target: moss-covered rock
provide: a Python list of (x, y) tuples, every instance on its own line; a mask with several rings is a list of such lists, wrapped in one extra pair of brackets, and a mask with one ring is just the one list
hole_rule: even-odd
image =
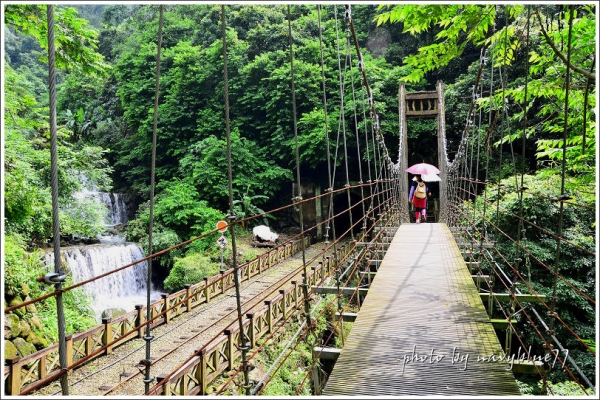
[(48, 347), (48, 342), (46, 339), (32, 331), (31, 331), (27, 338), (26, 337), (27, 342), (31, 343), (35, 346), (37, 350), (41, 350), (47, 347)]
[[(8, 335), (8, 339), (12, 339), (17, 338), (20, 334), (20, 329), (19, 324), (20, 320), (18, 316), (14, 314), (9, 314), (6, 316), (5, 323), (5, 330), (7, 327), (10, 333)], [(5, 334), (5, 339), (6, 337), (6, 332)]]
[(26, 338), (32, 331), (30, 325), (24, 320), (20, 320), (19, 324), (20, 334), (19, 336), (22, 337)]
[[(37, 309), (34, 303), (25, 306), (25, 310), (29, 313), (33, 314), (37, 314)], [(32, 298), (31, 297), (27, 295), (24, 301), (26, 302), (32, 300)]]
[(43, 328), (43, 323), (41, 319), (38, 315), (33, 315), (28, 321), (33, 330), (42, 330)]
[[(19, 296), (15, 296), (9, 303), (9, 307), (11, 307), (19, 305), (23, 303), (23, 299)], [(21, 307), (14, 310), (13, 313), (20, 317), (24, 316), (26, 311), (24, 307)]]
[(37, 350), (33, 344), (28, 342), (24, 339), (20, 337), (13, 340), (13, 345), (17, 348), (18, 352), (21, 357), (25, 357), (32, 354), (36, 352)]
[(31, 291), (29, 286), (26, 284), (25, 283), (21, 283), (21, 294), (28, 297)]
[(15, 345), (9, 340), (5, 340), (4, 343), (4, 354), (5, 360), (9, 360), (13, 359), (19, 355), (18, 351)]

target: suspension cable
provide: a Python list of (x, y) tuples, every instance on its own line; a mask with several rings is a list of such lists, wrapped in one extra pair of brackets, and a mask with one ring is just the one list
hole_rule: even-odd
[[(292, 107), (293, 127), (294, 131), (295, 147), (296, 176), (297, 184), (297, 195), (293, 201), (302, 201), (302, 191), (300, 175), (299, 149), (298, 140), (295, 90), (293, 46), (293, 41), (291, 25), (291, 15), (290, 6), (288, 3), (287, 8), (289, 45), (290, 47), (290, 62), (291, 84)], [(304, 238), (303, 203), (298, 204), (299, 215), (301, 248), (302, 252), (303, 276), (303, 292), (306, 300), (308, 297), (308, 288), (305, 247)], [(305, 316), (308, 327), (311, 327), (310, 303), (307, 301), (304, 303), (305, 307)]]
[[(351, 71), (350, 75), (351, 79), (352, 96), (353, 104), (354, 126), (354, 131), (356, 139), (357, 153), (357, 161), (359, 172), (359, 179), (361, 195), (361, 199), (364, 199), (364, 188), (363, 184), (362, 163), (362, 159), (360, 149), (360, 138), (359, 125), (357, 115), (356, 97), (355, 92), (354, 78), (354, 74), (352, 71), (352, 63), (350, 60), (350, 67)], [(363, 235), (366, 229), (366, 219), (363, 218), (363, 224), (361, 236)], [(366, 214), (365, 203), (361, 200), (362, 209), (362, 213), (364, 217)]]
[[(154, 204), (155, 180), (156, 149), (157, 145), (157, 131), (158, 109), (160, 81), (160, 67), (162, 40), (163, 10), (163, 5), (159, 5), (159, 15), (158, 36), (156, 66), (154, 104), (153, 128), (152, 143), (150, 196), (149, 221), (148, 246), (148, 252), (152, 255), (152, 251)], [(144, 380), (146, 394), (150, 389), (150, 383), (155, 379), (150, 375), (151, 361), (151, 342), (153, 338), (151, 334), (151, 324), (147, 324), (145, 334), (143, 338), (145, 341), (145, 358), (142, 363), (145, 367), (145, 376)], [(147, 279), (146, 284), (147, 288), (147, 310), (146, 321), (151, 320), (151, 288), (152, 266), (152, 259), (147, 264)]]
[[(328, 211), (328, 219), (325, 238), (325, 246), (328, 246), (329, 240), (330, 220), (331, 222), (331, 227), (333, 243), (333, 254), (335, 265), (338, 263), (338, 255), (336, 249), (337, 239), (336, 241), (335, 220), (333, 217), (334, 211), (334, 206), (333, 199), (334, 195), (331, 170), (331, 162), (329, 136), (328, 130), (326, 84), (324, 68), (323, 47), (323, 43), (321, 21), (321, 5), (318, 5), (319, 32), (320, 50), (321, 69), (322, 75), (323, 99), (325, 118), (325, 130), (326, 146), (328, 175), (328, 198), (329, 202)], [(336, 283), (338, 292), (340, 288), (339, 271), (339, 267), (336, 271)], [(336, 34), (338, 29), (337, 10), (335, 12)], [(341, 299), (338, 300), (338, 310), (341, 311)], [(344, 343), (344, 338), (342, 333), (342, 343)]]
[(58, 167), (57, 144), (56, 103), (55, 49), (54, 40), (54, 17), (52, 5), (47, 5), (48, 43), (48, 58), (50, 107), (49, 120), (51, 139), (51, 181), (52, 203), (53, 238), (54, 258), (54, 270), (55, 270), (53, 282), (57, 293), (56, 296), (57, 318), (59, 338), (59, 358), (61, 369), (61, 373), (60, 382), (63, 395), (68, 395), (68, 367), (66, 357), (66, 339), (65, 335), (66, 331), (62, 294), (62, 283), (66, 278), (61, 266), (60, 247), (60, 227), (58, 203)]
[[(230, 221), (235, 222), (236, 216), (234, 212), (233, 202), (232, 169), (231, 142), (229, 108), (228, 78), (227, 59), (226, 21), (225, 8), (221, 4), (221, 17), (222, 43), (224, 71), (224, 91), (225, 117), (227, 144), (228, 185), (229, 199), (229, 215), (226, 216)], [(235, 225), (231, 228), (232, 250), (232, 258), (234, 273), (234, 278), (237, 313), (237, 317), (239, 325), (239, 334), (241, 341), (240, 349), (242, 354), (242, 361), (241, 370), (243, 370), (244, 382), (244, 387), (246, 395), (250, 395), (251, 389), (249, 374), (250, 369), (247, 363), (247, 353), (250, 348), (248, 341), (243, 328), (243, 315), (241, 305), (239, 266), (237, 262), (237, 252), (235, 236)]]
[[(568, 121), (570, 78), (570, 68), (571, 50), (572, 30), (574, 9), (573, 5), (568, 5), (569, 12), (568, 25), (567, 52), (567, 61), (565, 65), (566, 69), (565, 86), (564, 118), (563, 137), (563, 144), (561, 180), (561, 193), (560, 197), (557, 236), (561, 238), (563, 229), (564, 200), (570, 199), (565, 193), (566, 157)], [(551, 300), (552, 318), (550, 317), (549, 328), (547, 332), (549, 336), (553, 336), (555, 320), (557, 317), (555, 310), (557, 299), (557, 277), (561, 252), (561, 241), (557, 239), (556, 244), (556, 253), (555, 258), (553, 287)], [(550, 353), (551, 349), (547, 347), (546, 351)], [(547, 384), (544, 375), (544, 386)]]

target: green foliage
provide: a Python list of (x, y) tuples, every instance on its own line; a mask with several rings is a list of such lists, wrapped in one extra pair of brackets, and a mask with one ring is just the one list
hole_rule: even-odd
[[(65, 325), (65, 331), (66, 335), (82, 332), (94, 326), (98, 325), (91, 304), (93, 300), (80, 289), (82, 288), (77, 288), (66, 292), (62, 295), (64, 311)], [(56, 302), (55, 298), (53, 297), (45, 301), (41, 307), (38, 307), (38, 314), (44, 325), (47, 334), (54, 343), (58, 342), (59, 335), (58, 332), (58, 320)], [(65, 287), (73, 284), (72, 277), (68, 276), (64, 284)]]
[(181, 258), (177, 258), (169, 275), (164, 281), (164, 288), (172, 293), (177, 291), (183, 289), (185, 284), (195, 284), (207, 277), (211, 277), (218, 274), (220, 269), (220, 264), (211, 261), (209, 257), (203, 255), (198, 253), (194, 253)]
[[(565, 203), (563, 207), (561, 237), (566, 240), (560, 242), (560, 252), (557, 251), (557, 241), (555, 236), (558, 232), (561, 203), (551, 200), (560, 196), (561, 178), (559, 174), (524, 175), (523, 184), (527, 189), (523, 194), (522, 209), (524, 222), (519, 242), (526, 250), (517, 252), (514, 242), (518, 236), (521, 203), (519, 197), (520, 179), (510, 178), (500, 181), (504, 186), (499, 195), (496, 186), (489, 186), (486, 196), (478, 196), (476, 210), (483, 211), (483, 198), (487, 197), (487, 230), (496, 242), (496, 250), (512, 263), (518, 257), (523, 258), (520, 273), (536, 293), (552, 297), (556, 283), (556, 302), (554, 308), (561, 321), (556, 328), (557, 339), (569, 350), (569, 355), (591, 380), (595, 373), (594, 356), (573, 333), (582, 338), (594, 337), (596, 331), (595, 322), (595, 309), (588, 299), (596, 297), (595, 229), (596, 231), (594, 184), (589, 184), (577, 178), (569, 177), (565, 182), (565, 193), (573, 196), (572, 202), (580, 206)], [(522, 327), (526, 345), (541, 349), (543, 344), (537, 332), (525, 322)], [(569, 379), (560, 367), (551, 371), (551, 380), (561, 381)], [(545, 315), (546, 306), (530, 305), (541, 315)], [(561, 278), (554, 279), (554, 269)], [(483, 231), (483, 226), (479, 223), (478, 229)], [(474, 212), (469, 205), (469, 214)], [(527, 293), (529, 288), (522, 288)]]
[[(285, 180), (291, 180), (291, 171), (280, 167), (274, 162), (269, 159), (267, 149), (262, 149), (253, 142), (239, 135), (239, 131), (235, 130), (231, 132), (231, 156), (233, 197), (237, 199), (241, 198), (245, 195), (251, 198), (255, 196), (271, 196), (278, 191)], [(181, 161), (181, 171), (186, 171), (186, 181), (192, 182), (200, 196), (223, 209), (227, 209), (229, 193), (227, 171), (228, 165), (226, 140), (212, 136), (193, 145)]]
[[(77, 9), (70, 7), (56, 7), (54, 11), (55, 27), (54, 31), (55, 37), (55, 61), (58, 68), (69, 70), (78, 69), (88, 73), (94, 73), (101, 72), (109, 66), (104, 63), (102, 56), (94, 50), (97, 48), (97, 32), (89, 26), (89, 21), (82, 18), (77, 18)], [(12, 4), (6, 6), (4, 15), (6, 24), (13, 27), (23, 33), (35, 37), (43, 49), (48, 49), (47, 34), (48, 30), (47, 15), (47, 7), (43, 4)], [(47, 55), (42, 55), (42, 60), (47, 61)]]
[(483, 44), (495, 22), (496, 10), (496, 5), (442, 4), (433, 5), (411, 4), (409, 5), (394, 5), (390, 11), (383, 12), (376, 17), (377, 25), (388, 23), (404, 23), (404, 32), (415, 35), (420, 34), (436, 26), (440, 28), (436, 36), (438, 42), (421, 47), (418, 53), (405, 58), (405, 63), (414, 67), (410, 74), (402, 79), (408, 82), (417, 82), (424, 78), (426, 73), (447, 65), (454, 59), (462, 55), (467, 44), (472, 43), (478, 45)]
[[(51, 221), (52, 211), (51, 186), (50, 143), (48, 128), (41, 115), (41, 109), (25, 85), (21, 85), (22, 78), (7, 65), (6, 70), (11, 81), (17, 84), (13, 86), (6, 86), (6, 108), (12, 117), (7, 119), (4, 132), (4, 177), (6, 198), (5, 205), (6, 226), (8, 231), (22, 234), (32, 240), (45, 240), (52, 236)], [(110, 187), (110, 174), (112, 170), (103, 158), (104, 152), (100, 147), (73, 145), (61, 140), (68, 136), (68, 130), (59, 130), (57, 134), (60, 144), (57, 148), (58, 172), (59, 215), (62, 235), (79, 234), (94, 236), (101, 231), (104, 222), (103, 215), (106, 211), (104, 205), (75, 198), (76, 192), (84, 188), (79, 176), (85, 175), (91, 184), (101, 189)]]
[[(223, 213), (208, 206), (206, 201), (200, 199), (199, 195), (194, 186), (179, 180), (175, 180), (159, 185), (158, 189), (164, 188), (155, 197), (155, 204), (153, 212), (153, 234), (152, 247), (153, 253), (166, 249), (182, 242), (196, 237), (215, 229), (217, 221), (223, 218)], [(148, 239), (150, 215), (149, 203), (147, 202), (139, 208), (136, 218), (128, 223), (127, 239), (139, 243), (148, 251)], [(204, 251), (213, 246), (214, 242), (212, 238), (206, 237), (193, 241), (192, 248), (196, 251)], [(176, 257), (180, 257), (184, 254), (184, 250), (180, 248), (168, 253), (163, 259), (164, 265), (169, 266), (173, 264)]]
[[(311, 394), (309, 379), (305, 380), (306, 373), (309, 373), (309, 368), (312, 363), (312, 347), (304, 341), (300, 340), (294, 350), (282, 363), (276, 374), (273, 375), (271, 379), (260, 395), (267, 396), (310, 396)], [(289, 336), (278, 342), (276, 346), (265, 346), (261, 355), (261, 363), (265, 363), (265, 368), (269, 368), (276, 359), (279, 354), (283, 351), (285, 346), (292, 335), (288, 335)], [(293, 332), (298, 328), (297, 323), (293, 323), (289, 329)], [(297, 395), (296, 392), (302, 383), (302, 387)]]
[(88, 237), (95, 237), (100, 234), (105, 230), (105, 224), (108, 219), (108, 209), (102, 204), (93, 199), (87, 198), (74, 198), (72, 202), (68, 203), (59, 214), (60, 220), (61, 232), (67, 232), (72, 234), (76, 234)]
[[(241, 199), (233, 200), (234, 211), (238, 220), (248, 218), (266, 213), (260, 208), (256, 205), (256, 201), (261, 200), (268, 200), (269, 196), (259, 195), (249, 196), (248, 194), (249, 187), (248, 189)], [(276, 218), (270, 214), (266, 214), (258, 219), (251, 220), (249, 226), (253, 226), (261, 224), (268, 225), (268, 218)], [(248, 225), (243, 222), (244, 228)]]
[[(590, 389), (583, 390), (576, 382), (572, 381), (556, 382), (548, 381), (547, 395), (552, 396), (570, 396), (577, 397), (593, 395)], [(542, 395), (543, 381), (541, 380), (532, 383), (516, 380), (522, 395), (533, 396), (538, 396)]]

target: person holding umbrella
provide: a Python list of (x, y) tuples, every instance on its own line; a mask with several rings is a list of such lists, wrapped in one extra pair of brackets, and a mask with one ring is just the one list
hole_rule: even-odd
[(409, 201), (413, 201), (412, 202), (415, 208), (415, 215), (416, 223), (419, 224), (421, 219), (426, 220), (427, 197), (431, 196), (431, 192), (422, 179), (421, 175), (417, 174), (413, 180), (411, 186), (409, 197)]
[(415, 210), (416, 223), (420, 223), (421, 215), (425, 221), (426, 215), (427, 197), (432, 195), (421, 176), (423, 175), (434, 176), (440, 173), (440, 170), (436, 167), (430, 164), (422, 162), (422, 163), (415, 164), (405, 170), (407, 172), (414, 174), (416, 179), (412, 183), (409, 195), (409, 201), (412, 201), (416, 211)]

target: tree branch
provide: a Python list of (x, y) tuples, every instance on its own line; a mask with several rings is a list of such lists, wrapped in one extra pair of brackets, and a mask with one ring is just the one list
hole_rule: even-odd
[(573, 63), (568, 63), (566, 58), (559, 50), (555, 45), (545, 30), (538, 10), (536, 10), (535, 13), (537, 19), (540, 25), (542, 33), (545, 38), (547, 43), (552, 49), (558, 58), (560, 58), (565, 64), (569, 64), (569, 66), (572, 70), (577, 72), (583, 75), (589, 79), (595, 81), (596, 79), (595, 74), (589, 72), (572, 64)]

